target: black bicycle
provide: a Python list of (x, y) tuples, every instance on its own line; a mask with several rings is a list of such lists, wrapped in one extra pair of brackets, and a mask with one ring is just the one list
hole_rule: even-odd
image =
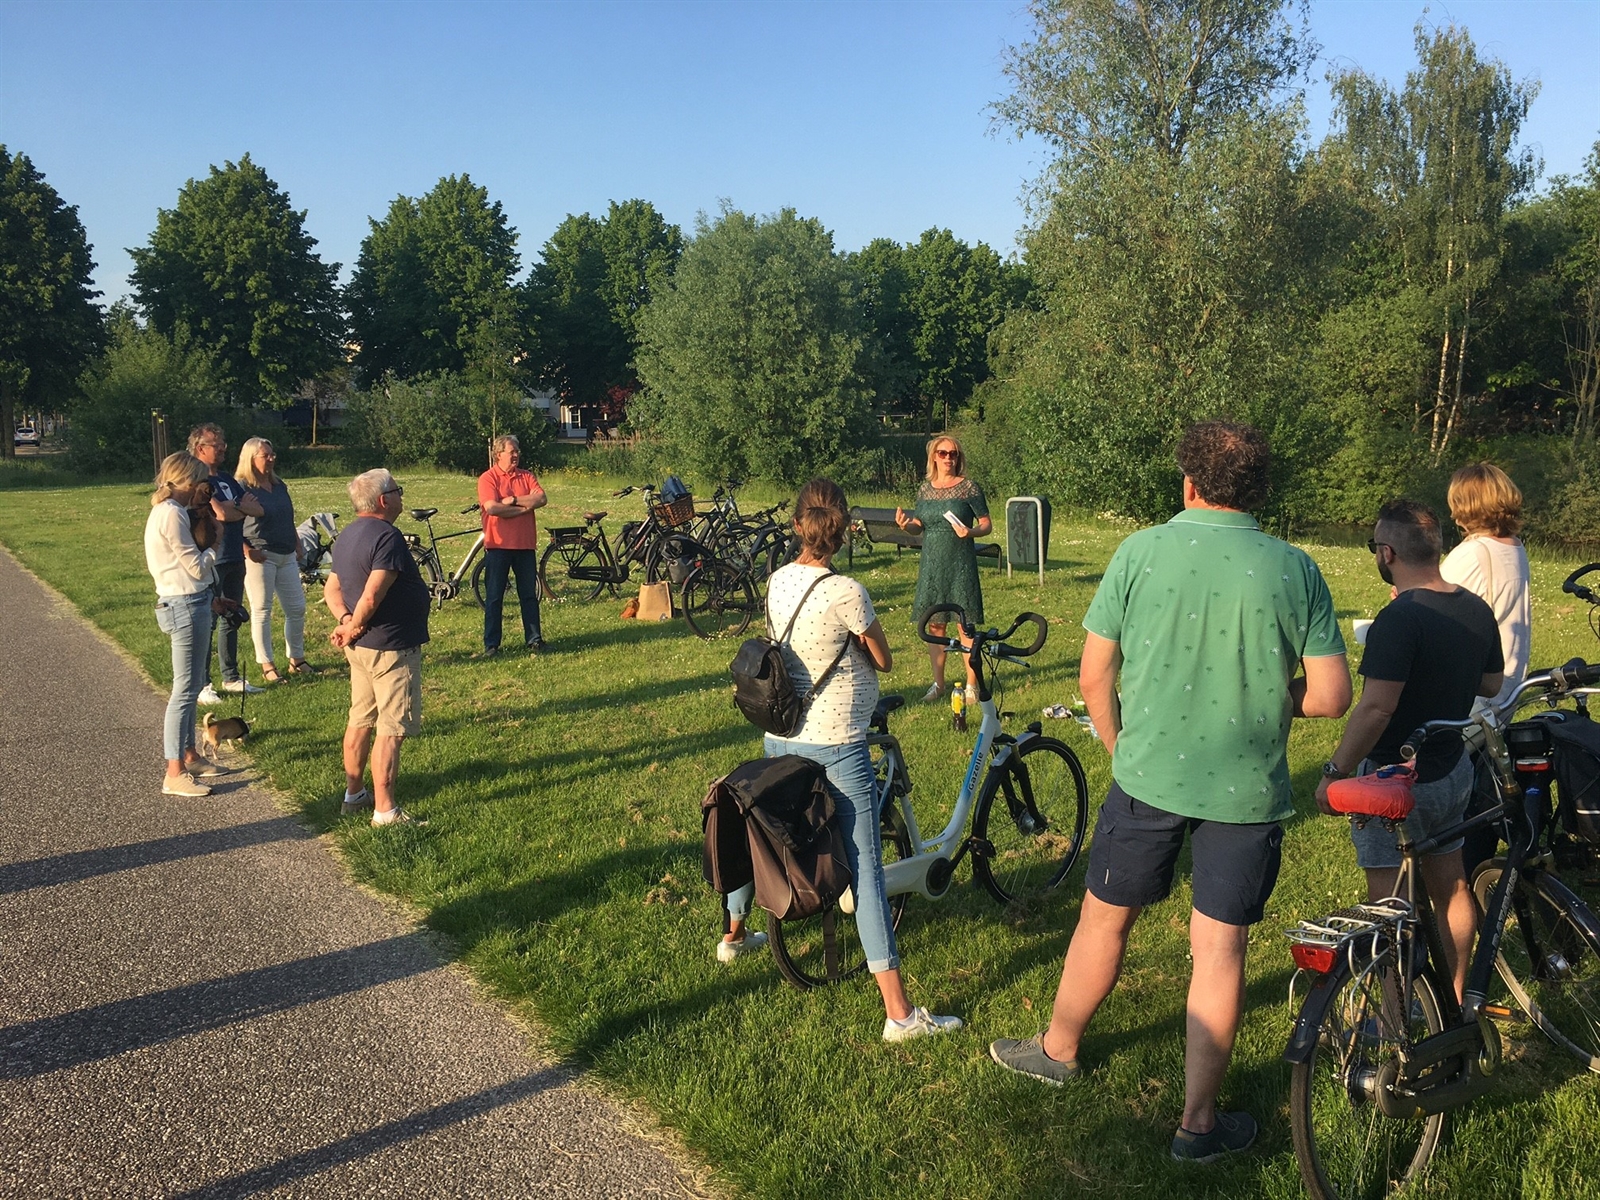
[[(483, 575), (486, 563), (478, 557), (484, 546), (484, 538), (481, 526), (469, 528), (438, 535), (432, 525), (432, 518), (441, 511), (436, 508), (413, 508), (408, 511), (413, 519), (424, 524), (428, 532), (427, 541), (417, 534), (403, 533), (404, 538), (434, 601), (436, 607), (441, 608), (446, 601), (457, 596), (469, 577), (480, 605), (483, 601)], [(440, 543), (469, 536), (475, 539), (462, 560), (453, 571), (445, 572), (439, 550)], [(480, 506), (476, 503), (460, 510), (461, 516), (479, 512)]]
[(619, 585), (627, 582), (634, 567), (640, 569), (647, 584), (666, 579), (666, 559), (692, 559), (706, 550), (680, 529), (694, 518), (693, 500), (687, 497), (668, 503), (656, 503), (656, 490), (650, 485), (629, 486), (613, 493), (618, 499), (640, 492), (645, 499), (646, 519), (623, 523), (617, 543), (613, 545), (603, 524), (608, 511), (585, 512), (583, 525), (548, 529), (549, 542), (539, 561), (539, 575), (545, 596), (558, 603), (596, 599), (604, 590), (616, 597)]
[[(1447, 1114), (1492, 1090), (1503, 1051), (1495, 1019), (1513, 1017), (1517, 1009), (1592, 1071), (1600, 1071), (1600, 920), (1556, 872), (1561, 828), (1552, 818), (1553, 720), (1587, 720), (1580, 712), (1559, 710), (1512, 722), (1519, 707), (1541, 698), (1555, 704), (1600, 692), (1600, 666), (1577, 661), (1528, 677), (1504, 704), (1465, 722), (1433, 721), (1415, 731), (1401, 752), (1410, 759), (1429, 736), (1448, 731), (1463, 735), (1493, 770), (1500, 802), (1418, 843), (1405, 832), (1414, 776), (1405, 765), (1336, 783), (1329, 790), (1329, 805), (1360, 823), (1378, 819), (1397, 832), (1402, 860), (1395, 897), (1344, 909), (1288, 930), (1295, 966), (1314, 975), (1284, 1055), (1292, 1065), (1290, 1112), (1295, 1153), (1306, 1189), (1316, 1200), (1380, 1200), (1394, 1188), (1421, 1179), (1444, 1136)], [(1449, 961), (1418, 861), (1474, 829), (1497, 822), (1506, 824), (1507, 850), (1475, 870), (1472, 887), (1484, 914), (1461, 1003), (1442, 965)], [(1491, 990), (1497, 972), (1512, 1004)]]

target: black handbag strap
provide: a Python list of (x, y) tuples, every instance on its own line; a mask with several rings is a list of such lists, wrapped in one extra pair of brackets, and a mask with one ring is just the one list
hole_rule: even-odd
[[(830, 567), (808, 586), (792, 614), (781, 638), (776, 640), (778, 645), (788, 645), (795, 625), (807, 599), (821, 582), (837, 574)], [(820, 691), (844, 657), (851, 644), (851, 636), (847, 630), (847, 636), (835, 658), (813, 684), (804, 703), (804, 708), (809, 708), (810, 703)], [(769, 640), (771, 636), (770, 590), (767, 599), (766, 623)]]

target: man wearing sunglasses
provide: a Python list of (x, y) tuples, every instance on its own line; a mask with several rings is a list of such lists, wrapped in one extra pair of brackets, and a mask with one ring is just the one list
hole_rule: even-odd
[[(1503, 680), (1503, 655), (1494, 613), (1480, 597), (1441, 578), (1442, 537), (1438, 517), (1425, 505), (1400, 498), (1381, 508), (1368, 546), (1381, 579), (1395, 588), (1394, 600), (1379, 612), (1369, 631), (1360, 671), (1366, 682), (1334, 755), (1324, 766), (1315, 797), (1322, 812), (1332, 814), (1326, 797), (1330, 782), (1400, 762), (1400, 748), (1415, 729), (1430, 720), (1465, 720), (1476, 696), (1495, 697)], [(1415, 808), (1407, 829), (1419, 840), (1464, 818), (1473, 785), (1472, 764), (1455, 733), (1419, 746), (1416, 762)], [(1458, 998), (1463, 989), (1478, 914), (1465, 875), (1460, 841), (1420, 860), (1427, 888), (1445, 914), (1446, 944)], [(1350, 832), (1373, 899), (1392, 896), (1401, 860), (1395, 835), (1376, 820)]]
[[(402, 534), (393, 525), (403, 506), (403, 491), (387, 470), (376, 469), (355, 477), (348, 489), (356, 515), (334, 541), (332, 571), (324, 586), (324, 601), (338, 624), (329, 641), (344, 652), (351, 671), (351, 706), (342, 748), (346, 783), (341, 812), (347, 816), (372, 807), (372, 825), (421, 824), (400, 808), (396, 795), (401, 742), (419, 731), (421, 711), (421, 648), (429, 639), (430, 594)], [(370, 756), (372, 772), (371, 792), (363, 782)]]

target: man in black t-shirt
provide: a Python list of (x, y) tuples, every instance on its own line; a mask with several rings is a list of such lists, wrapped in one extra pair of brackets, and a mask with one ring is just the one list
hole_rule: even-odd
[[(1466, 720), (1476, 696), (1494, 697), (1504, 680), (1500, 636), (1491, 608), (1473, 593), (1444, 581), (1439, 572), (1442, 539), (1437, 516), (1425, 505), (1398, 499), (1380, 510), (1370, 546), (1382, 578), (1393, 585), (1396, 594), (1371, 625), (1360, 671), (1365, 678), (1363, 691), (1315, 794), (1319, 808), (1328, 813), (1327, 788), (1333, 780), (1399, 762), (1401, 748), (1420, 725), (1432, 720)], [(1414, 840), (1422, 840), (1464, 818), (1472, 787), (1472, 766), (1457, 734), (1444, 734), (1417, 747), (1415, 809), (1406, 827)], [(1464, 874), (1460, 838), (1420, 861), (1429, 892), (1443, 913), (1457, 995), (1461, 994), (1478, 915)], [(1396, 837), (1376, 819), (1351, 832), (1359, 864), (1366, 872), (1371, 899), (1393, 895), (1400, 861)]]
[[(344, 652), (351, 669), (352, 700), (343, 747), (346, 788), (341, 811), (347, 815), (373, 805), (373, 826), (416, 822), (398, 806), (395, 797), (401, 741), (419, 731), (421, 711), (421, 646), (428, 641), (429, 593), (402, 535), (392, 526), (402, 507), (403, 492), (387, 470), (377, 469), (356, 477), (348, 488), (357, 516), (334, 541), (331, 573), (324, 587), (325, 602), (338, 623), (329, 640)], [(371, 795), (362, 784), (370, 752), (373, 779)]]

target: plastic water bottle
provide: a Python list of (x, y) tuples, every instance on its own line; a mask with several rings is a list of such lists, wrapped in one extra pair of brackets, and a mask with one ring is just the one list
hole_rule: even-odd
[(963, 686), (957, 685), (951, 689), (951, 708), (952, 712), (951, 729), (960, 732), (965, 732), (967, 728), (966, 713), (966, 690)]

